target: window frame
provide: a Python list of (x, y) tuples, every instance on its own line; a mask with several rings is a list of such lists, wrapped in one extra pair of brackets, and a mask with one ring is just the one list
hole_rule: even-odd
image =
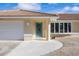
[[(54, 22), (53, 21), (54, 27), (53, 26), (54, 30), (53, 32), (52, 31), (51, 29), (51, 33), (65, 33), (71, 33), (72, 31), (72, 22)], [(55, 23), (59, 23), (59, 28), (59, 32), (57, 32), (56, 32), (55, 25), (56, 27)], [(61, 31), (60, 26), (61, 23), (63, 23), (63, 32), (61, 32), (60, 31)], [(64, 23), (67, 23), (67, 32), (65, 32), (65, 31), (64, 27), (65, 29)], [(69, 31), (68, 23), (69, 25), (70, 23), (71, 30), (70, 28), (70, 32)], [(52, 26), (51, 25), (51, 27), (52, 27)]]

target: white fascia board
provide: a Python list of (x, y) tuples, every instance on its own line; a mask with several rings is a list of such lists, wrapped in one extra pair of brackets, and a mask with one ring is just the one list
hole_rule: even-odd
[(30, 16), (26, 17), (21, 17), (15, 16), (11, 17), (13, 16), (9, 17), (11, 16), (7, 17), (0, 17), (1, 18), (53, 18), (57, 19), (57, 16), (52, 16), (54, 17), (48, 16), (32, 16), (28, 17)]
[(52, 18), (50, 17), (0, 17), (1, 18)]
[(79, 22), (79, 20), (59, 20), (61, 19), (57, 20), (60, 22)]

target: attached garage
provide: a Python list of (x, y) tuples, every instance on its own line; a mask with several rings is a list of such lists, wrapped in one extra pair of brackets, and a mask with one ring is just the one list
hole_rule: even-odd
[(0, 40), (23, 40), (24, 38), (24, 21), (17, 19), (18, 20), (14, 19), (15, 20), (11, 19), (0, 19)]

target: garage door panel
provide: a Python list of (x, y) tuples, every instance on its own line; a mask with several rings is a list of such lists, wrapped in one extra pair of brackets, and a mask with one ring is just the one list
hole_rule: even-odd
[(0, 39), (5, 39), (3, 40), (7, 39), (11, 39), (9, 40), (13, 39), (11, 40), (15, 39), (13, 40), (18, 39), (19, 40), (24, 38), (24, 22), (23, 21), (21, 22), (22, 21), (18, 22), (20, 21), (15, 22), (9, 21), (11, 22), (7, 22), (3, 21), (5, 22), (0, 22)]

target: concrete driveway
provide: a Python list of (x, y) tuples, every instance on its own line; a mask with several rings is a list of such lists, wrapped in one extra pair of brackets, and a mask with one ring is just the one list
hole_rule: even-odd
[(39, 41), (27, 41), (29, 42), (25, 41), (23, 42), (19, 45), (13, 50), (9, 53), (5, 56), (38, 56), (46, 54), (52, 51), (54, 51), (61, 48), (63, 45), (62, 43), (56, 40), (45, 41), (41, 41), (37, 40)]
[(1, 41), (0, 39), (0, 56), (4, 56), (5, 55), (11, 51), (21, 43), (21, 41), (18, 42), (14, 41)]

